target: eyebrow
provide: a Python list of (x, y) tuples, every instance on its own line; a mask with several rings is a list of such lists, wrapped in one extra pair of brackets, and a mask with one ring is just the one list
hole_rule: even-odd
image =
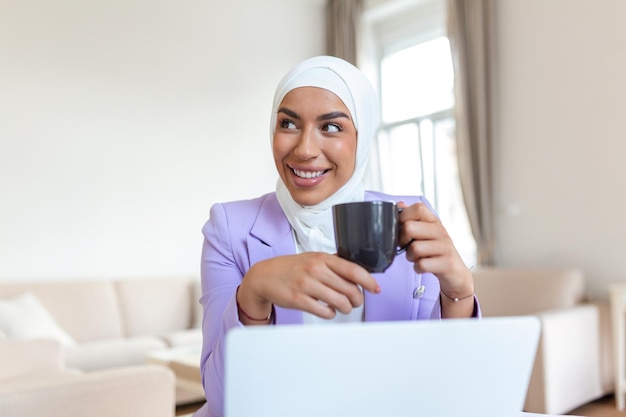
[[(350, 116), (343, 112), (339, 111), (334, 111), (336, 112), (332, 112), (320, 115), (317, 119), (319, 121), (329, 120), (337, 118), (345, 118), (351, 120)], [(301, 120), (301, 116), (297, 113), (285, 107), (282, 107), (278, 109), (277, 113), (284, 113), (290, 117), (295, 118), (293, 119)]]
[(299, 120), (301, 119), (300, 115), (293, 111), (287, 108), (286, 108), (283, 107), (278, 109), (277, 113), (284, 113), (290, 117)]
[(335, 111), (337, 112), (333, 112), (321, 115), (316, 119), (319, 121), (328, 120), (338, 118), (345, 118), (349, 120), (351, 120), (349, 116), (345, 113), (340, 111)]

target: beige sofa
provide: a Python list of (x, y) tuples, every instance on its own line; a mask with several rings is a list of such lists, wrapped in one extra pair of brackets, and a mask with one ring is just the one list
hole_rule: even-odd
[(168, 368), (153, 365), (129, 366), (85, 373), (81, 371), (68, 369), (63, 365), (63, 351), (60, 343), (51, 339), (32, 339), (30, 340), (8, 340), (0, 341), (0, 415), (5, 416), (36, 417), (112, 417), (173, 417), (175, 413), (174, 392), (174, 375)]
[(611, 334), (608, 302), (588, 302), (585, 297), (585, 279), (581, 271), (575, 269), (484, 268), (473, 271), (476, 289), (484, 317), (497, 316), (532, 315), (538, 316), (542, 324), (541, 337), (524, 408), (528, 412), (551, 414), (563, 414), (613, 391)]
[[(13, 336), (23, 338), (48, 335), (60, 341), (65, 347), (65, 366), (88, 371), (145, 363), (146, 352), (172, 346), (201, 344), (201, 307), (198, 302), (200, 292), (199, 279), (187, 278), (153, 278), (143, 279), (90, 280), (25, 282), (0, 282), (0, 303), (12, 303), (23, 313), (14, 319), (25, 321), (5, 324), (0, 316), (0, 330), (6, 332), (14, 323)], [(38, 304), (50, 317), (38, 316), (37, 323), (25, 323), (27, 315), (38, 309)], [(35, 327), (39, 326), (28, 335), (26, 327)], [(47, 326), (39, 325), (46, 320)]]
[[(147, 364), (147, 353), (169, 347), (200, 346), (202, 341), (200, 294), (200, 283), (198, 278), (186, 277), (163, 278), (21, 282), (0, 282), (0, 340), (47, 338), (56, 339), (63, 347), (63, 365), (68, 368), (88, 372)], [(178, 393), (177, 402), (182, 403), (202, 400), (203, 396)]]

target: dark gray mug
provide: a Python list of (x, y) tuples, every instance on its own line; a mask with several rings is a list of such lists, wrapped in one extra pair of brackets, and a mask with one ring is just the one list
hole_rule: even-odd
[(338, 255), (343, 258), (358, 263), (370, 272), (384, 272), (392, 263), (395, 256), (404, 252), (410, 243), (398, 249), (398, 239), (400, 226), (399, 217), (401, 210), (394, 201), (364, 201), (340, 204), (333, 206), (333, 218), (337, 251)]

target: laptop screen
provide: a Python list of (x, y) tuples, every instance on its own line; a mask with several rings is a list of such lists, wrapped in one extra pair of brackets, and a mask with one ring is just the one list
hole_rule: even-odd
[(228, 334), (226, 344), (225, 417), (306, 417), (332, 416), (383, 417), (419, 416), (436, 417), (517, 417), (522, 409), (539, 339), (540, 323), (535, 316), (453, 320), (392, 322), (254, 327), (235, 329)]

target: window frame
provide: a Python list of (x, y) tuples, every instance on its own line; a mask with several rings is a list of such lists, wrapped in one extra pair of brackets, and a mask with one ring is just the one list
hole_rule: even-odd
[[(382, 110), (381, 77), (381, 64), (384, 57), (400, 50), (441, 37), (447, 37), (446, 28), (446, 0), (366, 0), (362, 26), (363, 41), (358, 55), (359, 65), (372, 82), (377, 92)], [(374, 140), (370, 161), (370, 169), (366, 179), (366, 188), (384, 190), (382, 165), (386, 164), (379, 157), (381, 132), (388, 131), (395, 127), (411, 123), (417, 124), (418, 132), (421, 131), (420, 122), (425, 119), (430, 119), (433, 124), (433, 135), (435, 135), (435, 124), (439, 121), (447, 119), (455, 120), (453, 103), (451, 108), (398, 121), (388, 122), (382, 121)], [(467, 221), (467, 231), (449, 230), (463, 259), (469, 264), (476, 262), (476, 245)], [(420, 187), (425, 196), (432, 204), (435, 210), (439, 211), (439, 197), (436, 185), (430, 196), (424, 183)], [(436, 158), (433, 154), (432, 169), (436, 184), (437, 176)], [(423, 153), (420, 162), (423, 171)], [(453, 235), (458, 232), (458, 242)]]
[[(383, 57), (416, 44), (426, 42), (446, 35), (445, 27), (446, 23), (445, 0), (366, 0), (361, 26), (362, 38), (358, 54), (359, 65), (364, 73), (368, 76), (378, 94), (379, 104), (382, 110), (381, 77), (381, 64)], [(378, 158), (379, 134), (377, 133), (372, 145), (375, 150), (370, 156), (370, 169), (365, 179), (367, 187), (379, 190), (383, 189), (381, 164)], [(395, 124), (403, 123), (403, 121), (387, 123), (381, 120), (379, 131), (384, 130)]]

